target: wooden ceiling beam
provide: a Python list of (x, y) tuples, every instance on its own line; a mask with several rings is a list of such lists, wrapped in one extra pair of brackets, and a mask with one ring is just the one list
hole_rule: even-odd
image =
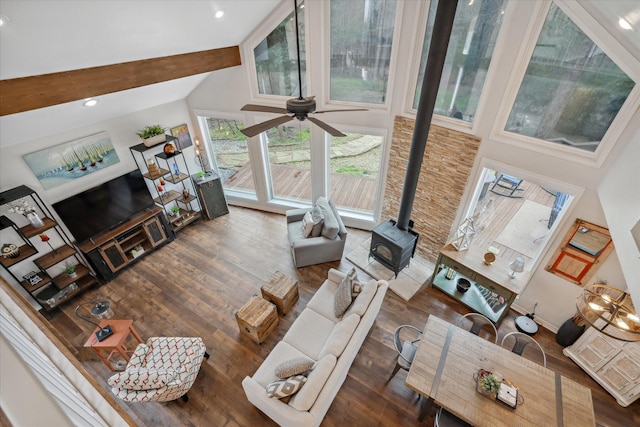
[(0, 116), (18, 113), (130, 89), (241, 65), (239, 46), (223, 48), (122, 63), (12, 79), (0, 80)]

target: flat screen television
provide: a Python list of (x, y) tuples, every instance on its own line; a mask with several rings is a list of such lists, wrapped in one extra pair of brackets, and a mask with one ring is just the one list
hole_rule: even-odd
[(99, 233), (113, 228), (126, 221), (136, 214), (154, 205), (154, 201), (149, 192), (145, 180), (138, 169), (85, 191), (53, 204), (52, 206), (68, 229), (73, 235), (78, 243), (85, 241)]

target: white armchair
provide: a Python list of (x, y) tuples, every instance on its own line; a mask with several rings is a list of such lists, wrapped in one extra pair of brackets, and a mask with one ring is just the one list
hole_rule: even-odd
[(112, 386), (112, 392), (120, 399), (131, 402), (168, 401), (182, 397), (182, 401), (188, 401), (187, 391), (191, 388), (199, 371), (203, 359), (208, 359), (209, 355), (206, 351), (202, 338), (188, 337), (152, 337), (144, 344), (138, 344), (125, 370), (114, 375), (108, 379), (108, 384)]

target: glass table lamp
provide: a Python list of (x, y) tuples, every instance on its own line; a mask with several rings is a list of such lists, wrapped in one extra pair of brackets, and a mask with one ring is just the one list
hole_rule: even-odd
[(113, 318), (114, 313), (110, 307), (110, 302), (106, 301), (102, 301), (96, 303), (91, 310), (91, 314), (101, 320)]
[(509, 265), (510, 269), (512, 270), (510, 274), (508, 275), (512, 278), (515, 278), (515, 273), (519, 273), (524, 271), (525, 259), (521, 256), (519, 256), (513, 260)]

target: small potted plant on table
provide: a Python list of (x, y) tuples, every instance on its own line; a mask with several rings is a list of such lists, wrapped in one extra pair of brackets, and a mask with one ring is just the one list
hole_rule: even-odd
[(481, 393), (489, 397), (495, 398), (499, 391), (502, 380), (499, 376), (486, 370), (480, 369), (477, 374), (477, 390)]

